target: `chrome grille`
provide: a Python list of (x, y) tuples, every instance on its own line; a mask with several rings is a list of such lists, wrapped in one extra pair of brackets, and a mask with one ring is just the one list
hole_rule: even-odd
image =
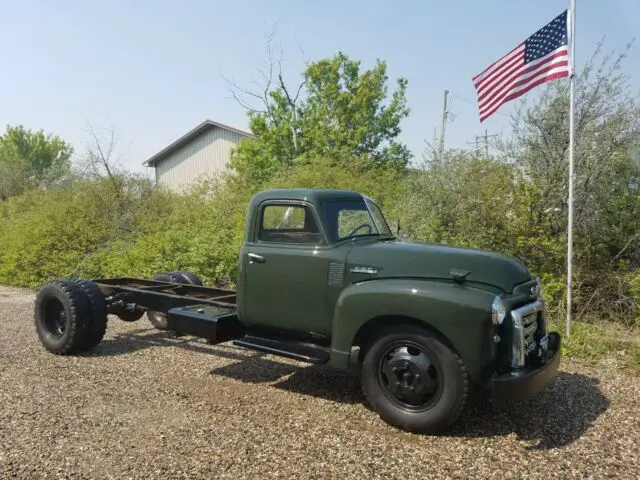
[[(540, 320), (544, 313), (545, 306), (543, 299), (538, 299), (534, 302), (523, 306), (511, 311), (512, 326), (513, 332), (512, 355), (512, 368), (524, 368), (527, 355), (536, 349), (536, 334), (540, 327)], [(541, 325), (543, 330), (545, 329), (544, 320)]]
[(538, 312), (534, 312), (522, 317), (523, 333), (524, 338), (525, 350), (526, 354), (528, 354), (536, 348), (535, 334), (538, 328), (538, 323), (537, 319), (538, 315)]

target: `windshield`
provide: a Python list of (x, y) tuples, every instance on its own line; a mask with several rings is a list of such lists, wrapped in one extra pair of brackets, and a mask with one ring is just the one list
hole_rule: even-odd
[(335, 201), (327, 203), (324, 208), (325, 219), (328, 226), (330, 236), (333, 242), (351, 238), (366, 236), (393, 236), (384, 217), (378, 206), (368, 199), (364, 200), (355, 200)]

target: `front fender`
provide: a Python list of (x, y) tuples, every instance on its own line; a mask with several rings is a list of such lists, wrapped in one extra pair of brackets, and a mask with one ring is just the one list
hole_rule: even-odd
[(446, 338), (464, 362), (472, 379), (479, 382), (485, 382), (496, 353), (496, 346), (493, 340), (493, 327), (491, 321), (491, 305), (495, 294), (465, 285), (425, 280), (407, 279), (382, 279), (368, 281), (348, 286), (339, 296), (333, 316), (331, 348), (331, 365), (342, 369), (348, 364), (350, 352), (355, 337), (360, 328), (369, 322), (382, 317), (397, 318), (399, 323), (408, 319), (426, 324)]

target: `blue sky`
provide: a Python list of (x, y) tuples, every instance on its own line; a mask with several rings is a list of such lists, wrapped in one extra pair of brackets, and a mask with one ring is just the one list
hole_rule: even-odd
[[(284, 52), (283, 74), (291, 83), (298, 80), (306, 59), (313, 61), (342, 51), (370, 67), (377, 58), (387, 61), (391, 81), (400, 75), (408, 79), (408, 103), (413, 113), (403, 123), (402, 139), (419, 159), (426, 138), (430, 139), (439, 123), (444, 88), (451, 91), (451, 118), (447, 125), (447, 147), (463, 147), (486, 128), (492, 133), (508, 133), (507, 116), (496, 115), (480, 125), (471, 78), (568, 7), (568, 0), (515, 1), (511, 0), (315, 1), (147, 1), (1, 1), (0, 18), (3, 72), (0, 76), (0, 125), (21, 125), (54, 133), (73, 143), (80, 156), (88, 138), (85, 130), (87, 120), (99, 131), (112, 125), (118, 131), (129, 169), (142, 172), (141, 162), (206, 118), (247, 128), (245, 111), (232, 100), (222, 74), (247, 87), (265, 61), (264, 32), (278, 25), (274, 44)], [(606, 50), (621, 50), (640, 30), (640, 0), (577, 0), (576, 60), (578, 69), (604, 35)], [(636, 40), (625, 68), (640, 91), (640, 39)], [(513, 105), (506, 105), (499, 111), (509, 114)]]

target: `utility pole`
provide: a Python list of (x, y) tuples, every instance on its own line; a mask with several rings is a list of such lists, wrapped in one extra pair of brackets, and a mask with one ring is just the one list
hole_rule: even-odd
[(467, 142), (468, 146), (469, 145), (475, 144), (475, 149), (479, 151), (481, 142), (485, 149), (485, 154), (487, 159), (489, 156), (489, 138), (495, 137), (499, 136), (495, 134), (489, 135), (486, 128), (484, 135), (479, 136), (475, 136), (474, 142)]
[(444, 96), (442, 113), (441, 126), (440, 149), (440, 155), (442, 155), (444, 148), (445, 138), (446, 122), (448, 114), (447, 106), (447, 102), (449, 91), (444, 89)]

